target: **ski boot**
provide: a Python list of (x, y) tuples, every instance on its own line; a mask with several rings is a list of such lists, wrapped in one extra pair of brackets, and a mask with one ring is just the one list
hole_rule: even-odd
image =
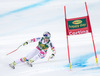
[(32, 60), (27, 61), (27, 63), (30, 67), (34, 66), (31, 64), (35, 61), (31, 59)]
[(16, 62), (14, 61), (13, 63), (9, 64), (10, 67), (14, 69), (15, 69)]

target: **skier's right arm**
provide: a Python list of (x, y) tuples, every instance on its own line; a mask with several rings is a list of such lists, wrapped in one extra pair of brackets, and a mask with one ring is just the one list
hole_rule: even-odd
[(34, 38), (23, 43), (23, 46), (28, 45), (30, 43), (39, 41), (41, 38), (39, 36), (38, 38)]

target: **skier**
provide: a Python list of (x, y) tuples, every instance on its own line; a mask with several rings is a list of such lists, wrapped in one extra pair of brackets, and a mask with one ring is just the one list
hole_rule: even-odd
[(55, 52), (55, 48), (50, 40), (51, 34), (49, 32), (45, 32), (43, 35), (43, 37), (34, 38), (30, 40), (25, 42), (26, 43), (21, 44), (24, 46), (32, 42), (34, 42), (38, 41), (38, 46), (25, 57), (22, 58), (15, 61), (8, 65), (11, 67), (14, 69), (15, 69), (16, 64), (23, 62), (27, 62), (32, 68), (32, 63), (38, 59), (40, 58), (41, 59), (45, 57), (47, 53), (48, 48), (51, 47), (52, 53), (50, 57), (48, 58), (52, 59), (55, 55), (56, 51)]

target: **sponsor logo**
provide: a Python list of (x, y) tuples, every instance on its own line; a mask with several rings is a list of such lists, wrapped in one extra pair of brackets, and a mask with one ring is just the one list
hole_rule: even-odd
[(36, 38), (37, 40), (41, 38), (38, 38), (40, 37)]
[(81, 34), (88, 33), (88, 30), (86, 30), (80, 31), (82, 30), (74, 32), (69, 32), (69, 35), (76, 35)]
[(82, 19), (81, 19), (68, 21), (68, 24), (69, 30), (79, 29), (87, 27), (86, 18)]
[(81, 24), (82, 22), (82, 20), (76, 20), (71, 23), (73, 24)]

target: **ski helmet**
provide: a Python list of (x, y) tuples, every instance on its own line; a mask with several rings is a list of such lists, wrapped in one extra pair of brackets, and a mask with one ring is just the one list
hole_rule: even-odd
[(51, 35), (49, 32), (44, 32), (43, 34), (43, 38), (48, 39), (50, 39)]

